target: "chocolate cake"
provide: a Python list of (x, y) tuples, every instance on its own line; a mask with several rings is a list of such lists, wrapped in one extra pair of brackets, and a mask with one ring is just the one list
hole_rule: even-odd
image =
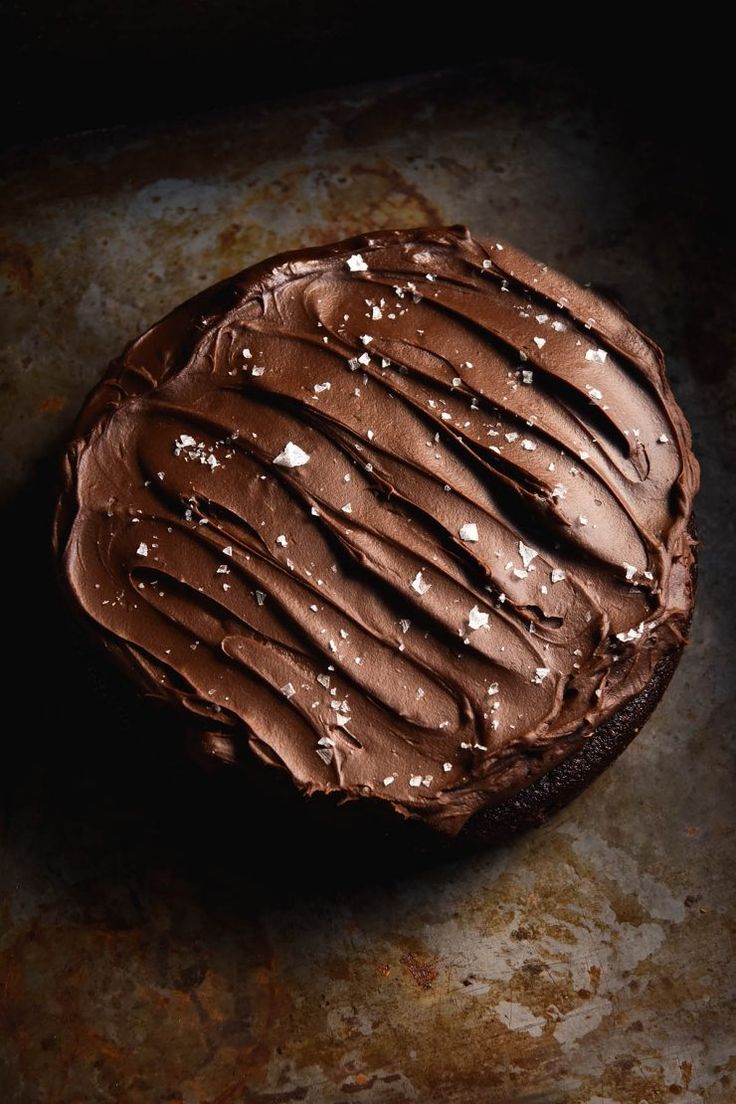
[(374, 233), (330, 246), (287, 253), (252, 267), (194, 297), (130, 345), (86, 402), (67, 453), (55, 538), (64, 585), (102, 643), (131, 670), (145, 691), (178, 708), (202, 748), (221, 759), (250, 766), (243, 779), (285, 777), (304, 795), (333, 794), (336, 817), (345, 803), (420, 822), (443, 838), (480, 842), (537, 822), (589, 782), (629, 741), (657, 703), (682, 651), (694, 599), (693, 497), (699, 482), (688, 426), (667, 385), (661, 352), (613, 304), (505, 243), (477, 240), (463, 227)]

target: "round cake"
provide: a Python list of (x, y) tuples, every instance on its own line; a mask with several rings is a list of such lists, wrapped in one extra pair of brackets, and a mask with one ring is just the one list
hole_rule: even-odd
[(54, 538), (64, 584), (103, 644), (133, 672), (142, 689), (179, 709), (200, 747), (221, 760), (245, 765), (243, 787), (286, 778), (306, 796), (325, 794), (337, 818), (346, 804), (397, 822), (420, 821), (433, 837), (479, 843), (538, 822), (584, 786), (624, 748), (657, 703), (682, 651), (694, 601), (695, 563), (692, 506), (699, 479), (688, 426), (667, 385), (661, 352), (613, 304), (507, 244), (476, 239), (464, 227), (376, 232), (334, 245), (282, 254), (218, 284), (178, 308), (130, 345), (86, 402), (68, 450)]

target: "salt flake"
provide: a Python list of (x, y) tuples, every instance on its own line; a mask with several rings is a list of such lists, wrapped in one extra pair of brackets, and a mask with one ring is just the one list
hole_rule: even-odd
[(530, 547), (519, 541), (518, 546), (519, 553), (525, 568), (528, 568), (532, 561), (538, 556), (538, 552)]
[(489, 614), (480, 610), (475, 605), (470, 611), (468, 615), (468, 622), (470, 630), (476, 630), (488, 626), (489, 620)]
[(297, 445), (289, 441), (284, 448), (274, 459), (274, 464), (288, 468), (293, 468), (305, 465), (310, 459), (310, 455)]
[(479, 535), (477, 525), (474, 523), (464, 523), (459, 530), (460, 539), (466, 542), (477, 542), (479, 539)]
[(423, 578), (423, 574), (420, 570), (411, 582), (411, 586), (418, 594), (423, 595), (430, 589), (431, 585), (425, 582)]

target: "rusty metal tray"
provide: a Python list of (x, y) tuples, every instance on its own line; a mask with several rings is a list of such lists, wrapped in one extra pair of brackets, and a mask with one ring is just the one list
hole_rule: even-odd
[[(649, 156), (572, 89), (504, 84), (479, 71), (398, 80), (151, 130), (90, 134), (15, 155), (4, 184), (0, 247), (6, 280), (1, 391), (5, 635), (18, 664), (5, 670), (3, 693), (17, 719), (5, 724), (0, 789), (0, 1097), (4, 1104), (283, 1104), (398, 1104), (428, 1100), (453, 1104), (731, 1104), (736, 1098), (736, 971), (735, 967), (733, 614), (736, 484), (730, 423), (735, 393), (723, 337), (734, 318), (734, 297), (687, 211), (698, 199), (687, 191), (663, 204)], [(464, 221), (480, 233), (500, 233), (579, 278), (610, 288), (667, 350), (674, 387), (692, 422), (705, 480), (699, 503), (702, 581), (691, 643), (668, 694), (641, 736), (611, 770), (550, 825), (486, 856), (403, 875), (355, 872), (331, 839), (316, 843), (296, 869), (224, 805), (237, 801), (230, 782), (208, 778), (178, 759), (157, 718), (113, 689), (58, 602), (45, 548), (52, 456), (84, 394), (127, 339), (200, 287), (277, 250), (378, 227)], [(10, 616), (16, 593), (31, 615)]]

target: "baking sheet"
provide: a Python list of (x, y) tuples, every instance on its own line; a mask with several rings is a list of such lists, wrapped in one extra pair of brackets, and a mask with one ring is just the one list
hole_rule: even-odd
[[(546, 87), (529, 73), (513, 87), (477, 71), (400, 80), (143, 132), (94, 133), (16, 155), (3, 187), (0, 249), (6, 281), (0, 403), (7, 592), (27, 595), (31, 615), (6, 624), (17, 663), (4, 680), (22, 721), (6, 731), (0, 811), (0, 1099), (11, 1104), (159, 1104), (347, 1103), (548, 1104), (730, 1104), (736, 1097), (736, 1006), (734, 848), (733, 556), (736, 485), (731, 437), (735, 383), (728, 373), (734, 296), (686, 212), (699, 198), (687, 192), (661, 203), (652, 163), (572, 88)], [(235, 794), (169, 756), (158, 717), (115, 696), (59, 604), (43, 550), (52, 455), (83, 396), (124, 342), (178, 302), (218, 278), (281, 249), (326, 241), (369, 228), (462, 221), (481, 234), (506, 236), (553, 265), (609, 289), (665, 348), (676, 393), (692, 422), (705, 481), (698, 505), (702, 580), (691, 642), (668, 694), (641, 736), (609, 772), (548, 826), (487, 855), (399, 877), (350, 872), (334, 841), (325, 839), (298, 871), (268, 856), (264, 840), (217, 807)]]

